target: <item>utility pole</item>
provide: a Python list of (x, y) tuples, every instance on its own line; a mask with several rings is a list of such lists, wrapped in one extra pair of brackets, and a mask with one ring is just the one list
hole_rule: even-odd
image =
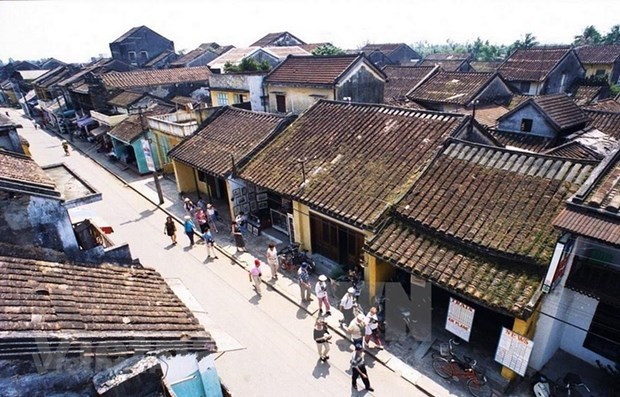
[[(163, 194), (159, 178), (159, 171), (155, 167), (154, 160), (152, 155), (153, 151), (151, 146), (152, 142), (151, 138), (148, 135), (148, 129), (145, 125), (143, 111), (145, 107), (138, 107), (139, 114), (140, 124), (142, 128), (144, 136), (143, 140), (146, 140), (146, 144), (143, 144), (143, 149), (145, 157), (147, 161), (147, 167), (151, 169), (160, 205), (165, 203), (164, 202)], [(152, 164), (152, 166), (149, 165), (149, 157)], [(148, 149), (148, 153), (147, 153), (145, 149)]]

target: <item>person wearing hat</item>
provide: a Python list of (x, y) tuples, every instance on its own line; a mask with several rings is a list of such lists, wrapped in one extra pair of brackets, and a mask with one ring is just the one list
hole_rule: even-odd
[(332, 336), (329, 331), (325, 325), (325, 320), (321, 317), (316, 319), (313, 335), (314, 339), (317, 345), (317, 349), (321, 362), (324, 362), (329, 359), (328, 354), (330, 350), (329, 342)]
[(269, 243), (266, 252), (266, 256), (267, 262), (271, 270), (272, 280), (278, 279), (277, 273), (279, 265), (279, 261), (277, 251), (274, 243)]
[(193, 247), (194, 243), (194, 231), (195, 227), (189, 215), (185, 215), (187, 216), (184, 216), (184, 230), (190, 242), (190, 248)]
[(261, 278), (262, 274), (260, 270), (260, 267), (261, 263), (259, 259), (255, 259), (254, 264), (255, 266), (250, 270), (249, 274), (250, 282), (253, 282), (255, 291), (259, 295), (261, 295)]
[(371, 307), (365, 318), (366, 328), (365, 330), (364, 343), (367, 348), (369, 343), (372, 340), (376, 348), (382, 350), (383, 346), (379, 333), (378, 326), (377, 307)]
[(66, 156), (70, 156), (69, 145), (67, 141), (65, 140), (64, 139), (61, 143)]
[(194, 203), (187, 197), (185, 197), (184, 200), (184, 208), (190, 215), (195, 208), (195, 207)]
[(298, 278), (298, 282), (300, 286), (301, 296), (302, 302), (308, 302), (312, 301), (310, 290), (311, 286), (309, 280), (309, 274), (307, 269), (308, 265), (306, 262), (302, 262), (298, 270), (297, 274)]
[(357, 391), (357, 379), (361, 377), (361, 378), (366, 390), (370, 391), (374, 391), (370, 384), (368, 374), (365, 366), (364, 357), (364, 352), (361, 346), (356, 346), (354, 353), (350, 362), (351, 366), (352, 380), (352, 388)]
[(216, 224), (217, 214), (215, 209), (212, 204), (211, 205), (210, 203), (206, 205), (206, 212), (210, 228), (215, 232), (218, 233), (218, 230)]
[[(327, 277), (323, 274), (319, 276), (318, 281), (315, 286), (315, 293), (318, 300), (320, 313), (324, 314), (326, 317), (331, 315), (330, 309), (330, 305), (328, 297), (327, 288)], [(325, 308), (325, 312), (323, 312), (323, 305)]]
[(349, 324), (353, 320), (354, 316), (353, 311), (356, 301), (354, 293), (355, 293), (355, 288), (349, 287), (347, 291), (340, 301), (339, 308), (343, 314), (343, 318), (340, 322), (342, 326)]
[(365, 321), (366, 317), (361, 313), (356, 316), (356, 318), (351, 321), (346, 330), (349, 334), (355, 347), (363, 347), (363, 338), (365, 334), (366, 325)]

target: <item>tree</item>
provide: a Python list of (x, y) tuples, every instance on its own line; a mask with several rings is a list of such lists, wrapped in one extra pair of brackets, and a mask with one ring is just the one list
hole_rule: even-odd
[(344, 55), (345, 51), (329, 43), (316, 47), (312, 52), (313, 55)]
[(574, 45), (594, 45), (602, 43), (602, 35), (598, 31), (593, 25), (588, 25), (584, 30), (582, 34), (575, 36)]
[(254, 59), (245, 57), (238, 65), (233, 64), (230, 62), (226, 62), (224, 66), (224, 70), (226, 73), (237, 72), (242, 72), (255, 71), (264, 72), (268, 71), (272, 68), (267, 61), (258, 62)]
[(620, 43), (620, 25), (614, 25), (610, 30), (605, 36), (603, 40), (604, 43), (612, 45), (613, 44), (619, 45)]
[(535, 36), (531, 33), (526, 33), (523, 39), (524, 40), (518, 40), (516, 41), (509, 47), (511, 51), (510, 52), (514, 51), (516, 49), (528, 49), (533, 47), (539, 44), (537, 41)]

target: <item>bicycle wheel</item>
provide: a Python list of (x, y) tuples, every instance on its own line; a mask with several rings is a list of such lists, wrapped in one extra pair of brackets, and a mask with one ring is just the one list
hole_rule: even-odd
[(469, 391), (473, 396), (478, 397), (489, 397), (493, 394), (490, 386), (485, 376), (481, 378), (472, 378), (467, 381), (467, 387)]
[(447, 379), (451, 378), (453, 373), (452, 368), (452, 364), (446, 359), (441, 357), (437, 357), (432, 361), (432, 366), (436, 373), (442, 378)]

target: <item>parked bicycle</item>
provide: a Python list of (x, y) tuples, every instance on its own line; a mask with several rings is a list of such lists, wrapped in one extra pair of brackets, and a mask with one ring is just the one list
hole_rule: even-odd
[(583, 383), (579, 375), (569, 372), (563, 377), (559, 379), (554, 383), (550, 381), (547, 377), (539, 373), (534, 376), (533, 389), (534, 395), (537, 397), (562, 397), (566, 396), (573, 397), (580, 397), (582, 396), (578, 389), (581, 387), (589, 393), (591, 392), (587, 385)]
[(308, 250), (300, 250), (300, 243), (293, 243), (288, 246), (282, 249), (277, 253), (280, 261), (280, 265), (283, 270), (290, 272), (295, 270), (304, 262), (308, 264), (308, 272), (311, 274), (315, 272), (315, 264), (308, 254)]
[(485, 370), (478, 366), (476, 361), (465, 355), (462, 360), (454, 353), (453, 346), (458, 344), (454, 339), (450, 339), (447, 345), (440, 346), (440, 356), (434, 356), (432, 364), (433, 368), (438, 375), (445, 379), (455, 378), (460, 379), (465, 379), (467, 388), (472, 395), (476, 397), (489, 397), (493, 394), (487, 379), (484, 374)]

